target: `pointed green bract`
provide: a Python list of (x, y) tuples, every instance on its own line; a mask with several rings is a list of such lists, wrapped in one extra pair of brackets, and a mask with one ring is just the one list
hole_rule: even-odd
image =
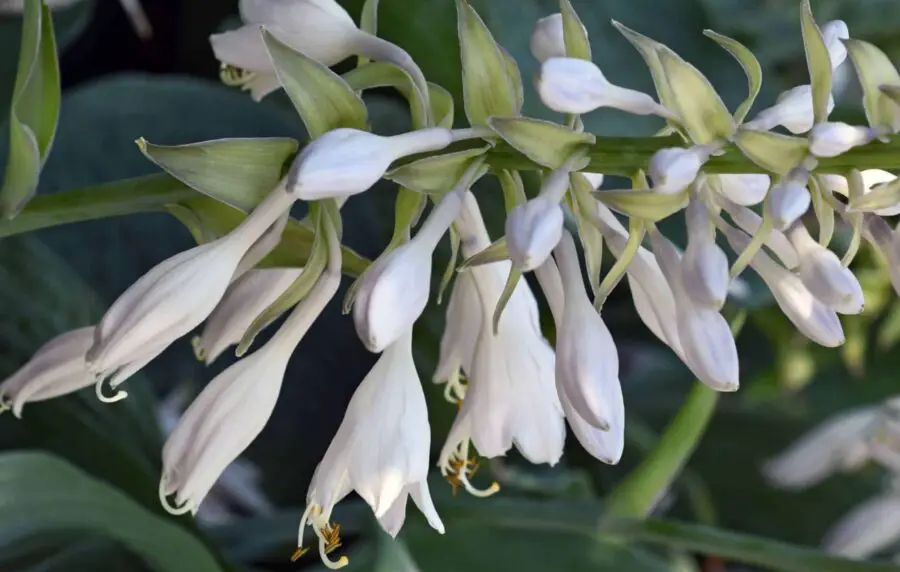
[(734, 114), (734, 119), (737, 124), (742, 123), (751, 109), (760, 90), (763, 78), (761, 66), (752, 52), (745, 46), (736, 40), (707, 29), (702, 33), (715, 41), (732, 55), (742, 66), (748, 81), (748, 96), (739, 106)]
[(516, 171), (501, 170), (497, 175), (500, 182), (503, 194), (505, 211), (508, 213), (515, 207), (526, 202), (527, 198), (525, 193), (524, 186), (520, 173)]
[(465, 113), (472, 126), (484, 125), (490, 116), (513, 116), (519, 113), (517, 88), (510, 76), (509, 63), (480, 16), (465, 0), (457, 0), (458, 30), (462, 69), (463, 94)]
[(599, 287), (603, 256), (603, 235), (593, 222), (596, 213), (589, 212), (590, 209), (596, 209), (592, 196), (594, 188), (581, 173), (570, 173), (570, 183), (572, 191), (569, 195), (571, 209), (575, 214), (579, 236), (585, 255), (585, 259), (589, 281), (592, 292), (595, 296)]
[(595, 142), (597, 137), (589, 133), (575, 131), (567, 127), (554, 123), (537, 119), (517, 117), (492, 117), (488, 122), (488, 126), (510, 145), (538, 164), (553, 169), (560, 168), (577, 149)]
[(498, 300), (493, 316), (492, 324), (494, 336), (498, 333), (499, 325), (502, 314), (522, 276), (521, 270), (511, 265), (509, 274), (503, 290)]
[(819, 237), (818, 241), (821, 246), (828, 247), (833, 237), (835, 228), (835, 213), (833, 208), (829, 205), (824, 196), (825, 191), (825, 187), (818, 176), (812, 175), (809, 179), (809, 186), (811, 194), (813, 208), (818, 222), (819, 230)]
[(767, 171), (780, 175), (785, 175), (792, 169), (801, 164), (808, 154), (809, 143), (806, 139), (773, 133), (749, 130), (743, 130), (736, 134), (733, 141), (747, 158)]
[(455, 273), (460, 250), (461, 242), (460, 235), (452, 225), (449, 231), (451, 250), (451, 255), (442, 277), (437, 294), (436, 299), (437, 305), (442, 303), (444, 293), (449, 285)]
[(619, 190), (597, 191), (592, 194), (595, 198), (612, 209), (629, 216), (649, 221), (658, 221), (668, 217), (684, 208), (688, 204), (689, 196), (687, 189), (677, 193), (666, 194), (647, 190)]
[(718, 94), (704, 75), (693, 66), (668, 49), (659, 51), (660, 63), (671, 91), (672, 105), (669, 109), (679, 117), (682, 124), (693, 142), (700, 144), (709, 144), (717, 140), (730, 137), (735, 129), (734, 120)]
[(832, 67), (829, 53), (820, 29), (812, 14), (809, 0), (804, 0), (802, 6), (801, 27), (812, 91), (814, 117), (816, 123), (825, 122), (828, 116), (828, 104), (831, 96), (832, 78)]
[(872, 188), (869, 192), (852, 197), (848, 205), (852, 210), (859, 211), (871, 211), (891, 207), (900, 203), (900, 178), (891, 182), (880, 184)]
[(385, 178), (417, 192), (429, 194), (442, 194), (448, 192), (460, 179), (475, 159), (484, 155), (490, 146), (429, 157), (411, 162), (386, 172)]
[(224, 139), (174, 146), (153, 145), (142, 138), (137, 140), (137, 145), (146, 157), (177, 179), (199, 192), (244, 211), (252, 210), (278, 183), (288, 162), (297, 153), (298, 141), (288, 138), (270, 138)]
[(675, 104), (671, 88), (660, 60), (660, 51), (669, 50), (666, 46), (625, 26), (613, 19), (612, 24), (639, 52), (649, 69), (661, 104), (671, 110)]
[(569, 57), (583, 59), (588, 61), (592, 60), (591, 49), (587, 32), (576, 12), (572, 6), (569, 0), (560, 0), (559, 4), (563, 22), (563, 29), (566, 55)]
[[(421, 99), (417, 95), (413, 79), (405, 70), (389, 62), (371, 62), (356, 68), (346, 73), (342, 77), (353, 90), (360, 91), (367, 89), (381, 87), (392, 87), (398, 90), (408, 100), (414, 128), (423, 128), (428, 126), (428, 114)], [(431, 111), (436, 126), (451, 128), (453, 123), (454, 105), (451, 94), (441, 86), (428, 82)]]
[(59, 71), (51, 12), (45, 3), (32, 0), (24, 4), (23, 27), (16, 78), (9, 113), (9, 148), (0, 196), (0, 215), (5, 218), (13, 218), (36, 192), (41, 170), (52, 146), (59, 114), (61, 96)]
[(519, 68), (516, 61), (506, 49), (498, 45), (498, 47), (503, 57), (506, 70), (506, 74), (513, 88), (515, 95), (515, 105), (516, 113), (519, 114), (524, 104), (524, 88)]
[(850, 58), (853, 63), (863, 91), (863, 104), (869, 124), (875, 128), (883, 128), (896, 132), (900, 126), (900, 106), (881, 88), (886, 87), (889, 93), (892, 89), (900, 89), (900, 75), (894, 65), (885, 53), (873, 44), (861, 40), (851, 39), (844, 42), (847, 48)]
[(462, 271), (474, 267), (501, 261), (509, 260), (509, 255), (505, 236), (497, 240), (488, 247), (481, 251), (462, 261), (459, 266), (459, 270)]
[(322, 64), (287, 46), (266, 30), (263, 30), (263, 38), (279, 79), (304, 123), (311, 139), (315, 139), (336, 128), (353, 128), (361, 130), (369, 130), (367, 108), (361, 99), (349, 85), (338, 75)]

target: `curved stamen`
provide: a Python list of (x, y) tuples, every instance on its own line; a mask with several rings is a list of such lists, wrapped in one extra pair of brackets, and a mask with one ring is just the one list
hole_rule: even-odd
[(168, 495), (165, 490), (167, 482), (167, 479), (161, 477), (158, 491), (159, 499), (164, 509), (169, 513), (176, 516), (185, 514), (191, 511), (192, 507), (190, 503), (186, 501), (180, 506), (170, 503), (168, 499)]
[(108, 378), (104, 376), (98, 376), (95, 383), (95, 393), (98, 399), (99, 400), (104, 403), (112, 403), (120, 401), (128, 396), (128, 393), (122, 390), (118, 390), (110, 384), (111, 389), (117, 390), (115, 391), (117, 392), (109, 396), (105, 395), (104, 389), (104, 385)]
[(244, 89), (248, 83), (252, 81), (257, 76), (256, 72), (242, 69), (229, 64), (221, 63), (219, 76), (221, 82), (225, 85), (231, 87), (239, 87)]
[(330, 569), (335, 570), (345, 567), (349, 564), (349, 558), (343, 555), (336, 561), (332, 561), (327, 554), (339, 545), (339, 541), (335, 546), (335, 540), (332, 536), (330, 528), (326, 526), (321, 530), (316, 529), (316, 533), (318, 537), (318, 544), (321, 561)]
[(314, 509), (318, 511), (318, 507), (313, 503), (307, 504), (307, 506), (301, 518), (298, 530), (297, 548), (291, 558), (291, 561), (296, 561), (306, 553), (309, 549), (303, 547), (303, 540), (307, 524)]
[(202, 341), (200, 336), (194, 336), (191, 341), (193, 352), (196, 359), (201, 362), (204, 362), (206, 357), (206, 353), (202, 345)]
[(487, 498), (500, 491), (500, 485), (495, 481), (486, 489), (479, 489), (473, 486), (468, 479), (465, 468), (458, 473), (457, 474), (457, 478), (467, 492), (473, 496), (480, 498)]

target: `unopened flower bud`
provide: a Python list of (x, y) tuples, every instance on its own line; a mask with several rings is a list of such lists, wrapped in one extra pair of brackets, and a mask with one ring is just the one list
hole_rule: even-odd
[(850, 149), (871, 142), (877, 135), (876, 130), (866, 127), (854, 126), (840, 122), (826, 122), (814, 126), (809, 134), (810, 152), (814, 155), (820, 157), (835, 157), (844, 153)]
[(681, 274), (686, 293), (695, 303), (721, 310), (727, 297), (729, 284), (729, 263), (726, 255), (715, 241), (714, 228), (708, 218), (706, 209), (698, 199), (692, 199), (685, 212), (688, 235), (688, 245), (681, 260)]
[(513, 209), (507, 217), (505, 227), (508, 252), (515, 265), (524, 271), (533, 270), (544, 262), (558, 243), (562, 235), (564, 218), (563, 212), (558, 202), (539, 196)]
[(799, 180), (795, 178), (789, 177), (772, 187), (769, 198), (765, 206), (775, 227), (780, 230), (787, 228), (807, 212), (811, 203), (811, 195), (805, 184), (805, 179)]
[(620, 87), (609, 82), (598, 67), (591, 62), (580, 59), (564, 57), (554, 57), (543, 62), (537, 82), (537, 90), (544, 105), (555, 111), (566, 113), (583, 114), (602, 107), (610, 107), (638, 115), (649, 115), (653, 114), (669, 118), (672, 114), (648, 95), (638, 91)]
[(649, 169), (654, 191), (664, 193), (676, 193), (682, 191), (694, 181), (709, 156), (708, 150), (702, 146), (695, 146), (690, 148), (666, 148), (658, 151), (650, 158)]
[(361, 193), (367, 190), (383, 176), (392, 162), (403, 156), (442, 149), (452, 142), (452, 132), (443, 128), (426, 128), (398, 135), (385, 137), (350, 128), (339, 128), (325, 134), (307, 145), (294, 161), (287, 176), (287, 189), (296, 198), (308, 201), (349, 196)]
[[(777, 99), (775, 105), (762, 111), (751, 121), (744, 124), (744, 128), (756, 130), (767, 131), (779, 125), (783, 126), (795, 134), (805, 133), (813, 128), (814, 120), (812, 93), (811, 86), (809, 84), (796, 87), (781, 94)], [(834, 108), (833, 97), (829, 96), (827, 110), (829, 114)]]
[(447, 194), (435, 208), (414, 238), (379, 260), (363, 278), (353, 308), (353, 316), (357, 333), (365, 346), (374, 353), (379, 353), (395, 342), (410, 329), (424, 310), (427, 303), (431, 284), (432, 255), (438, 243), (461, 210), (461, 193), (453, 192)]
[(821, 32), (831, 59), (832, 71), (838, 68), (846, 59), (847, 53), (843, 40), (849, 39), (849, 30), (847, 24), (842, 20), (834, 20), (828, 22), (821, 27)]
[(719, 181), (717, 189), (723, 195), (735, 204), (746, 206), (756, 205), (764, 200), (770, 186), (771, 180), (769, 176), (764, 174), (723, 174), (717, 176)]
[(850, 270), (844, 267), (836, 255), (813, 239), (802, 224), (796, 223), (788, 233), (789, 237), (799, 256), (799, 276), (803, 283), (815, 297), (838, 312), (844, 314), (857, 314), (863, 311), (864, 297), (860, 283)]
[(561, 13), (556, 13), (538, 20), (530, 38), (530, 51), (539, 62), (543, 62), (551, 58), (566, 56), (564, 36), (563, 19)]

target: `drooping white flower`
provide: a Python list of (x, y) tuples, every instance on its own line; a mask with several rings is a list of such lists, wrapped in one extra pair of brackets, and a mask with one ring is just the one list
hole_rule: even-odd
[(9, 377), (0, 383), (0, 411), (10, 409), (16, 417), (20, 417), (25, 403), (42, 401), (71, 393), (94, 384), (96, 379), (88, 370), (85, 360), (85, 354), (93, 343), (94, 327), (90, 326), (69, 331), (55, 337), (38, 349), (29, 361)]
[(408, 54), (396, 45), (358, 29), (349, 14), (335, 0), (241, 0), (240, 11), (245, 25), (235, 30), (210, 36), (210, 43), (217, 59), (224, 64), (240, 69), (246, 76), (238, 83), (250, 91), (254, 99), (258, 101), (280, 86), (277, 76), (261, 35), (261, 25), (291, 48), (329, 67), (355, 54), (365, 55), (373, 59), (397, 64), (411, 75), (423, 97), (428, 98), (426, 81), (419, 68)]
[[(783, 126), (795, 134), (805, 133), (812, 129), (814, 122), (812, 95), (811, 86), (807, 84), (799, 86), (784, 92), (777, 99), (775, 105), (763, 110), (751, 121), (744, 124), (744, 128), (763, 131), (767, 131), (777, 126)], [(834, 98), (830, 96), (827, 109), (829, 114), (834, 107)]]
[(724, 174), (716, 176), (718, 184), (714, 188), (726, 198), (736, 204), (744, 206), (753, 206), (763, 201), (769, 189), (771, 181), (769, 175), (761, 174)]
[(803, 283), (815, 297), (839, 313), (848, 314), (857, 314), (863, 311), (864, 301), (862, 287), (853, 273), (842, 265), (840, 259), (832, 252), (815, 241), (803, 225), (796, 222), (788, 233), (789, 237), (799, 256), (799, 277)]
[(685, 362), (700, 381), (719, 391), (736, 391), (739, 383), (739, 369), (736, 345), (728, 323), (720, 313), (714, 308), (695, 303), (687, 293), (680, 268), (680, 257), (675, 246), (656, 229), (651, 229), (650, 234), (653, 249), (663, 273), (674, 295), (677, 317), (678, 334)]
[(634, 90), (620, 87), (609, 82), (599, 68), (591, 62), (580, 59), (564, 57), (554, 57), (543, 61), (536, 84), (541, 101), (550, 109), (558, 112), (580, 114), (586, 113), (602, 107), (610, 107), (638, 115), (656, 115), (667, 118), (673, 117), (671, 113), (647, 94)]
[[(768, 255), (761, 251), (755, 254), (749, 264), (765, 282), (782, 311), (799, 331), (815, 342), (826, 347), (836, 347), (842, 345), (845, 339), (840, 321), (835, 311), (826, 305), (810, 292), (798, 276), (771, 259)], [(745, 249), (751, 241), (744, 233), (724, 223), (720, 228), (733, 248), (739, 251)]]
[(703, 165), (709, 159), (709, 149), (705, 146), (699, 145), (688, 148), (665, 148), (658, 151), (651, 157), (649, 164), (649, 171), (653, 190), (662, 193), (676, 193), (682, 191), (695, 180)]
[(382, 136), (350, 128), (339, 128), (331, 131), (309, 143), (295, 159), (287, 176), (287, 189), (295, 198), (307, 201), (351, 196), (366, 191), (384, 175), (393, 161), (406, 155), (443, 149), (453, 141), (451, 131), (443, 128), (431, 128), (421, 129), (393, 136)]
[[(271, 513), (273, 507), (261, 489), (262, 474), (259, 468), (248, 460), (239, 458), (227, 467), (202, 504), (196, 514), (197, 521), (210, 525), (219, 525), (235, 520), (240, 514), (263, 515)], [(167, 436), (174, 430), (189, 400), (189, 395), (184, 385), (172, 390), (156, 408), (156, 417), (162, 433)]]
[[(477, 290), (480, 325), (471, 364), (462, 363), (468, 382), (464, 400), (440, 456), (439, 464), (444, 476), (475, 494), (491, 494), (497, 487), (480, 492), (472, 487), (468, 479), (471, 474), (470, 443), (476, 447), (481, 455), (488, 457), (502, 456), (514, 445), (530, 462), (555, 464), (560, 458), (565, 437), (561, 407), (555, 386), (554, 371), (555, 367), (554, 352), (541, 333), (536, 300), (525, 280), (518, 283), (499, 321), (496, 336), (492, 324), (494, 311), (504, 287), (511, 265), (507, 261), (478, 266), (468, 269)], [(479, 245), (491, 242), (482, 224), (472, 224), (473, 219), (481, 220), (475, 201), (470, 199), (457, 224), (464, 256), (471, 247), (476, 253)]]
[(697, 197), (691, 199), (685, 211), (685, 218), (688, 235), (688, 245), (681, 260), (681, 274), (686, 293), (695, 303), (719, 310), (724, 304), (727, 297), (730, 280), (728, 258), (715, 241), (715, 229), (710, 221), (705, 207)]
[[(341, 277), (341, 258), (339, 242), (335, 234), (330, 232), (328, 265), (310, 292), (295, 308), (276, 334), (260, 349), (230, 366), (209, 383), (188, 408), (168, 438), (163, 449), (163, 470), (159, 487), (160, 500), (166, 510), (174, 514), (195, 512), (224, 470), (238, 457), (263, 429), (275, 406), (288, 362), (294, 350), (318, 316), (337, 291)], [(174, 504), (167, 499), (174, 494)]]
[[(861, 172), (863, 183), (863, 194), (867, 194), (871, 192), (880, 185), (891, 183), (897, 179), (897, 176), (887, 171), (879, 169), (868, 169)], [(846, 197), (849, 197), (849, 184), (845, 176), (827, 174), (821, 176), (827, 191), (836, 192)], [(897, 204), (883, 208), (873, 210), (874, 213), (881, 216), (892, 216), (900, 214), (900, 201)]]
[(261, 204), (236, 228), (226, 236), (183, 252), (164, 261), (145, 274), (115, 301), (95, 328), (95, 342), (86, 355), (89, 369), (101, 379), (111, 376), (110, 385), (114, 388), (162, 352), (173, 342), (193, 329), (209, 316), (224, 294), (243, 256), (254, 243), (293, 203), (294, 199), (280, 183)]
[(792, 444), (783, 452), (765, 464), (763, 471), (770, 483), (782, 489), (801, 489), (815, 485), (836, 472), (855, 469), (867, 461), (869, 457), (866, 443), (869, 431), (878, 418), (879, 412), (878, 407), (866, 407), (842, 413), (819, 425)]
[[(765, 244), (778, 258), (787, 269), (795, 269), (799, 264), (799, 256), (787, 236), (779, 230), (772, 229), (766, 239)], [(752, 236), (759, 232), (763, 222), (762, 217), (748, 208), (740, 206), (726, 200), (719, 203), (732, 219), (736, 225), (746, 233)]]
[(813, 127), (809, 134), (810, 152), (817, 157), (835, 157), (844, 153), (854, 147), (866, 144), (874, 140), (877, 136), (877, 130), (869, 127), (854, 126), (841, 122), (823, 122)]
[(834, 20), (826, 23), (820, 28), (829, 54), (833, 71), (837, 69), (845, 60), (847, 56), (847, 50), (842, 40), (849, 39), (849, 30), (847, 24), (841, 20)]
[(323, 458), (316, 469), (307, 496), (307, 507), (300, 524), (298, 551), (303, 551), (303, 534), (307, 525), (313, 528), (319, 539), (320, 554), (325, 564), (332, 568), (340, 567), (348, 563), (345, 556), (335, 563), (328, 560), (329, 536), (335, 530), (330, 523), (334, 506), (354, 490), (367, 502), (387, 532), (396, 536), (403, 522), (407, 497), (411, 496), (432, 527), (442, 534), (444, 527), (432, 503), (427, 483), (430, 445), (430, 428), (425, 398), (412, 356), (412, 331), (408, 331), (387, 348), (354, 393), (338, 430)]
[(854, 508), (829, 530), (823, 542), (824, 549), (831, 554), (858, 560), (865, 559), (895, 545), (900, 538), (900, 491), (895, 490), (866, 501)]
[(386, 255), (363, 277), (353, 308), (353, 316), (357, 333), (365, 346), (374, 353), (380, 352), (400, 338), (420, 316), (427, 304), (431, 283), (432, 255), (440, 240), (460, 211), (462, 202), (461, 193), (451, 192), (444, 196), (413, 239)]
[(212, 363), (229, 347), (238, 343), (256, 318), (278, 298), (302, 273), (302, 268), (267, 268), (250, 270), (231, 284), (220, 302), (210, 315), (201, 334), (193, 340), (194, 352), (198, 359), (208, 364)]
[(561, 13), (555, 13), (538, 20), (530, 37), (530, 50), (533, 55), (539, 62), (543, 62), (551, 58), (560, 58), (566, 56), (564, 36), (563, 19)]
[(791, 225), (807, 212), (811, 204), (811, 195), (806, 186), (806, 179), (789, 176), (772, 187), (765, 205), (766, 210), (772, 221), (775, 228), (782, 231)]
[(887, 261), (886, 265), (890, 275), (892, 284), (896, 292), (900, 293), (900, 242), (897, 238), (897, 234), (882, 217), (865, 213), (863, 221), (863, 237), (879, 250)]

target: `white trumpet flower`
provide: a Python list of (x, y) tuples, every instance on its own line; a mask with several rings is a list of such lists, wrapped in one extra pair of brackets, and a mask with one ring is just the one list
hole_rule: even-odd
[(706, 208), (698, 198), (692, 198), (685, 211), (685, 216), (688, 235), (688, 245), (681, 260), (681, 274), (686, 294), (697, 304), (708, 306), (717, 310), (721, 309), (727, 297), (730, 280), (728, 258), (715, 241), (715, 229), (709, 219)]
[[(471, 476), (470, 443), (485, 457), (503, 456), (514, 445), (530, 462), (555, 464), (561, 456), (565, 435), (562, 412), (554, 381), (555, 360), (553, 351), (542, 335), (539, 324), (537, 303), (525, 280), (518, 283), (499, 321), (496, 336), (492, 326), (493, 314), (511, 266), (507, 261), (478, 266), (468, 269), (477, 290), (480, 325), (471, 364), (462, 363), (468, 382), (465, 397), (440, 456), (439, 465), (443, 473), (454, 485), (463, 486), (471, 493), (483, 496), (497, 491), (496, 485), (485, 491), (476, 490), (467, 479)], [(467, 199), (462, 215), (457, 221), (464, 255), (475, 254), (481, 245), (491, 244), (474, 199)]]
[[(801, 332), (813, 341), (825, 347), (836, 347), (842, 345), (845, 340), (840, 320), (834, 310), (826, 305), (810, 292), (798, 276), (774, 261), (766, 254), (761, 251), (755, 254), (749, 264), (765, 282), (782, 311), (797, 328)], [(733, 249), (742, 250), (749, 246), (750, 240), (743, 232), (723, 223), (720, 227)]]
[(799, 277), (803, 283), (815, 297), (836, 311), (843, 314), (858, 314), (863, 311), (864, 299), (862, 288), (858, 280), (850, 270), (842, 265), (840, 259), (832, 252), (815, 241), (803, 225), (796, 223), (788, 233), (789, 237), (799, 256)]
[(298, 555), (303, 552), (303, 535), (307, 525), (313, 528), (319, 539), (320, 554), (324, 563), (331, 568), (340, 568), (348, 562), (346, 556), (334, 563), (328, 558), (329, 546), (335, 544), (329, 539), (338, 529), (330, 524), (333, 507), (354, 490), (368, 503), (386, 531), (395, 536), (403, 522), (407, 497), (411, 496), (434, 529), (443, 534), (444, 527), (433, 505), (427, 485), (430, 444), (430, 429), (425, 398), (412, 356), (412, 331), (408, 331), (387, 348), (354, 393), (338, 430), (323, 458), (316, 469), (307, 496), (307, 507), (301, 520), (298, 538)]
[(885, 549), (894, 546), (900, 539), (900, 491), (894, 490), (864, 502), (853, 509), (828, 531), (822, 545), (828, 553), (847, 558), (860, 560), (868, 558)]
[(543, 61), (536, 83), (541, 101), (550, 109), (558, 112), (580, 114), (586, 113), (602, 107), (609, 107), (639, 115), (656, 115), (666, 118), (672, 118), (673, 114), (647, 94), (634, 90), (620, 87), (609, 82), (599, 68), (591, 62), (580, 59), (564, 57), (554, 57)]
[(662, 193), (677, 193), (689, 186), (697, 177), (703, 165), (709, 158), (709, 149), (705, 146), (699, 145), (689, 148), (665, 148), (658, 151), (651, 157), (649, 164), (649, 172), (654, 191)]
[[(260, 349), (235, 363), (210, 382), (188, 408), (168, 438), (163, 448), (163, 471), (159, 487), (160, 500), (165, 509), (173, 514), (195, 513), (205, 497), (225, 469), (243, 452), (262, 430), (273, 412), (290, 357), (315, 320), (336, 293), (341, 280), (341, 263), (340, 244), (335, 233), (330, 230), (328, 265), (307, 297), (302, 300), (272, 338)], [(169, 502), (170, 495), (174, 495), (174, 504)]]
[(866, 144), (874, 140), (878, 134), (878, 130), (868, 127), (855, 126), (840, 122), (824, 122), (813, 127), (809, 134), (810, 152), (817, 157), (835, 157), (844, 153), (854, 147)]
[(695, 303), (687, 293), (685, 287), (680, 269), (680, 257), (675, 246), (656, 229), (651, 229), (650, 235), (653, 249), (663, 273), (674, 295), (677, 316), (678, 334), (685, 363), (700, 380), (717, 391), (734, 391), (738, 389), (739, 381), (739, 369), (736, 345), (728, 323), (716, 309)]
[(210, 365), (229, 347), (238, 343), (256, 318), (285, 292), (302, 273), (302, 268), (266, 268), (251, 270), (232, 283), (219, 303), (209, 317), (200, 336), (194, 338), (193, 345), (196, 358)]
[(353, 316), (357, 333), (365, 346), (374, 353), (381, 352), (409, 330), (424, 310), (430, 294), (432, 258), (434, 250), (460, 211), (462, 203), (461, 193), (451, 192), (444, 196), (413, 239), (391, 252), (377, 263), (363, 278), (353, 308)]
[(85, 354), (93, 343), (94, 335), (94, 327), (90, 326), (69, 331), (55, 337), (39, 348), (28, 362), (0, 384), (0, 411), (11, 410), (16, 417), (20, 417), (25, 403), (42, 401), (68, 394), (95, 384), (95, 378), (88, 370), (85, 360)]
[(431, 128), (421, 129), (393, 136), (380, 136), (364, 131), (348, 128), (339, 128), (331, 131), (309, 143), (295, 159), (287, 176), (287, 189), (295, 198), (308, 201), (321, 199), (346, 197), (364, 192), (381, 179), (392, 163), (399, 158), (416, 153), (441, 150), (452, 142), (453, 136), (449, 130), (442, 128)]
[[(784, 92), (777, 99), (775, 105), (763, 110), (751, 121), (744, 124), (743, 128), (763, 131), (767, 131), (777, 126), (783, 126), (795, 134), (805, 133), (813, 128), (814, 118), (811, 86), (807, 84), (799, 86)], [(827, 110), (829, 114), (834, 108), (834, 97), (829, 96)]]
[(250, 91), (256, 102), (281, 86), (261, 35), (261, 26), (265, 28), (281, 41), (293, 49), (329, 67), (355, 54), (364, 55), (376, 60), (394, 63), (408, 72), (426, 101), (428, 96), (427, 83), (420, 69), (406, 52), (397, 46), (375, 36), (359, 30), (350, 15), (335, 0), (241, 0), (240, 11), (245, 25), (235, 30), (210, 36), (210, 43), (217, 59), (225, 65), (240, 69), (240, 75), (232, 82)]
[[(160, 263), (137, 281), (116, 300), (96, 326), (95, 342), (86, 355), (89, 369), (98, 376), (98, 396), (104, 378), (111, 376), (110, 384), (113, 389), (158, 355), (177, 339), (186, 334), (207, 318), (224, 295), (243, 256), (254, 243), (293, 203), (294, 199), (280, 183), (240, 225), (227, 235), (209, 243), (192, 248)], [(104, 400), (122, 398), (122, 394)]]

